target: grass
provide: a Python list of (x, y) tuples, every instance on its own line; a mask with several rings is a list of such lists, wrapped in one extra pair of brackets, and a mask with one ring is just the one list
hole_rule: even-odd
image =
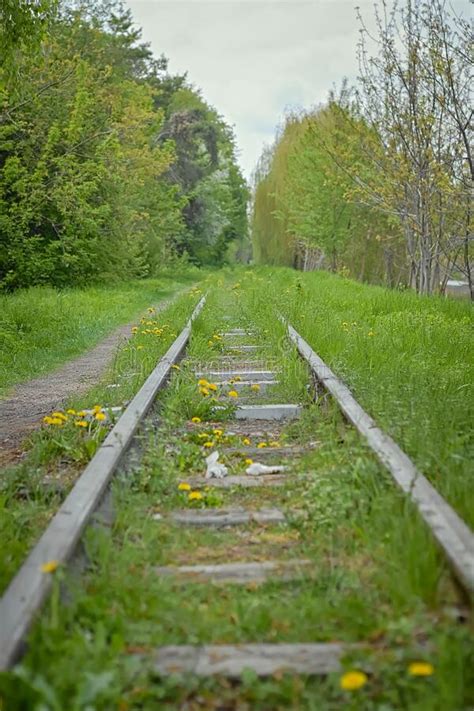
[(420, 297), (410, 292), (401, 292), (365, 285), (322, 272), (304, 274), (284, 269), (272, 270), (267, 268), (254, 271), (246, 278), (254, 287), (256, 301), (264, 282), (271, 283), (280, 309), (305, 339), (350, 388), (359, 402), (384, 430), (388, 432), (467, 522), (474, 527), (474, 485), (472, 464), (474, 457), (474, 402), (473, 313), (471, 304), (435, 297)]
[[(104, 423), (94, 420), (84, 428), (75, 426), (74, 422), (85, 419), (71, 414), (63, 426), (45, 425), (31, 435), (28, 445), (27, 457), (18, 465), (2, 469), (0, 473), (0, 537), (2, 544), (0, 551), (0, 591), (4, 589), (30, 547), (67, 494), (81, 470), (94, 454), (117, 415), (111, 414)], [(88, 392), (79, 397), (72, 397), (65, 408), (80, 412), (99, 404), (104, 408), (126, 405), (142, 384), (159, 359), (169, 347), (189, 316), (192, 308), (200, 296), (199, 290), (194, 289), (177, 299), (159, 314), (147, 314), (138, 322), (137, 331), (129, 341), (120, 348), (113, 362), (100, 382)], [(152, 332), (156, 326), (161, 326), (161, 335)]]
[[(241, 279), (242, 288), (215, 287), (196, 325), (188, 355), (140, 436), (141, 459), (131, 462), (113, 487), (116, 516), (113, 526), (90, 528), (85, 539), (88, 563), (80, 578), (73, 570), (55, 572), (55, 593), (29, 639), (29, 651), (22, 665), (0, 681), (8, 709), (95, 710), (209, 709), (306, 710), (324, 709), (446, 711), (467, 711), (474, 695), (470, 675), (474, 650), (467, 625), (456, 622), (464, 607), (440, 553), (417, 514), (355, 432), (324, 397), (313, 405), (305, 393), (309, 375), (283, 338), (283, 326), (276, 321), (266, 285), (251, 275)], [(194, 504), (177, 486), (178, 480), (204, 472), (203, 433), (224, 456), (226, 446), (238, 447), (242, 436), (233, 433), (232, 406), (220, 412), (217, 428), (213, 397), (200, 395), (191, 365), (213, 361), (226, 347), (213, 336), (229, 327), (223, 313), (230, 313), (234, 324), (268, 330), (266, 341), (279, 358), (286, 381), (281, 397), (305, 402), (304, 416), (277, 435), (282, 442), (303, 445), (316, 440), (320, 445), (291, 462), (291, 481), (281, 489), (208, 491)], [(262, 682), (249, 670), (238, 685), (222, 679), (205, 680), (177, 673), (164, 680), (153, 672), (153, 651), (162, 644), (332, 641), (361, 642), (364, 646), (344, 659), (344, 667), (365, 671), (369, 683), (357, 692), (342, 691), (338, 674), (320, 680), (278, 675)], [(157, 565), (261, 559), (310, 558), (312, 574), (292, 583), (269, 582), (261, 586), (217, 587), (209, 584), (180, 586), (156, 574)], [(153, 513), (191, 507), (221, 507), (230, 505), (277, 506), (289, 512), (288, 524), (244, 527), (223, 531), (192, 529), (153, 519)], [(427, 678), (410, 677), (407, 666), (418, 659), (434, 664), (434, 674)], [(226, 459), (234, 474), (245, 471), (239, 456)], [(123, 354), (125, 373), (132, 367), (127, 354)], [(253, 442), (274, 439), (273, 431)], [(147, 337), (140, 335), (133, 347), (144, 344)], [(60, 603), (61, 586), (69, 592)], [(192, 425), (193, 415), (203, 420)]]
[(118, 285), (58, 291), (51, 288), (39, 287), (18, 291), (10, 295), (0, 294), (0, 396), (7, 394), (10, 388), (16, 384), (49, 372), (95, 345), (117, 327), (133, 319), (143, 308), (157, 304), (199, 277), (193, 269), (178, 278), (164, 277), (124, 283)]

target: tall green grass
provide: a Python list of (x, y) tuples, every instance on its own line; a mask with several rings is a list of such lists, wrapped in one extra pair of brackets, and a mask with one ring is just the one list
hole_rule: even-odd
[[(244, 446), (232, 422), (222, 422), (220, 435), (214, 428), (215, 412), (194, 409), (198, 399), (195, 364), (210, 365), (220, 353), (212, 335), (234, 326), (254, 328), (264, 350), (278, 355), (290, 401), (301, 399), (309, 376), (288, 346), (262, 276), (243, 276), (241, 290), (226, 283), (211, 288), (206, 306), (195, 323), (187, 355), (158, 399), (156, 413), (140, 435), (141, 462), (131, 460), (125, 475), (116, 477), (113, 486), (114, 525), (90, 527), (83, 540), (88, 563), (80, 574), (59, 569), (55, 574), (53, 594), (28, 640), (28, 653), (20, 666), (0, 678), (0, 698), (13, 711), (25, 708), (78, 711), (120, 709), (147, 711), (192, 708), (315, 711), (362, 710), (467, 711), (472, 694), (472, 645), (466, 625), (456, 624), (452, 616), (459, 599), (435, 542), (409, 501), (397, 488), (352, 427), (345, 424), (335, 403), (308, 403), (300, 419), (286, 425), (279, 438), (283, 442), (304, 445), (314, 440), (320, 443), (301, 458), (293, 457), (287, 484), (280, 489), (209, 491), (199, 506), (278, 506), (288, 511), (288, 524), (221, 529), (190, 528), (154, 518), (154, 514), (194, 506), (177, 487), (178, 479), (205, 473), (201, 432), (214, 441), (232, 473), (244, 472), (243, 460), (230, 454), (228, 448)], [(316, 642), (339, 640), (361, 644), (343, 659), (343, 667), (367, 672), (367, 685), (355, 693), (341, 690), (339, 673), (323, 679), (277, 674), (263, 681), (247, 669), (238, 685), (222, 678), (204, 679), (186, 673), (160, 679), (153, 666), (156, 649), (166, 644), (218, 644)], [(216, 586), (209, 583), (178, 585), (157, 573), (156, 566), (263, 559), (291, 560), (303, 557), (312, 561), (309, 575), (292, 582), (270, 581), (262, 586)], [(123, 362), (116, 375), (134, 369), (142, 353), (149, 337), (141, 333), (120, 353)], [(434, 672), (429, 678), (412, 678), (408, 671), (411, 661), (429, 660)], [(166, 315), (166, 322), (183, 322), (186, 304), (182, 298), (180, 308)], [(104, 390), (96, 399), (118, 396), (117, 390)], [(190, 427), (190, 417), (197, 413), (203, 420)]]
[[(109, 425), (83, 429), (74, 426), (75, 417), (70, 417), (67, 424), (63, 427), (43, 426), (34, 431), (26, 444), (26, 456), (19, 463), (0, 470), (0, 589), (0, 595), (27, 554), (28, 549), (46, 526), (74, 483), (77, 476), (92, 457), (110, 429)], [(135, 394), (184, 326), (200, 296), (195, 290), (186, 291), (160, 313), (147, 318), (154, 318), (163, 325), (168, 324), (161, 335), (147, 333), (140, 328), (129, 341), (118, 348), (114, 358), (98, 383), (91, 389), (84, 393), (71, 396), (64, 409), (73, 408), (78, 412), (100, 403), (105, 409), (117, 406), (125, 407)]]
[(414, 460), (422, 471), (470, 524), (474, 524), (473, 454), (474, 408), (473, 312), (471, 304), (434, 297), (420, 297), (411, 292), (401, 292), (365, 285), (323, 272), (297, 273), (291, 270), (262, 268), (246, 278), (268, 281), (283, 313), (332, 369), (349, 385), (359, 402)]
[(106, 286), (59, 291), (51, 288), (39, 287), (23, 290), (7, 295), (0, 295), (0, 396), (5, 395), (12, 386), (33, 377), (47, 373), (71, 358), (92, 347), (116, 327), (132, 319), (144, 308), (157, 303), (174, 293), (185, 284), (196, 280), (196, 271), (190, 271), (174, 278), (169, 276)]

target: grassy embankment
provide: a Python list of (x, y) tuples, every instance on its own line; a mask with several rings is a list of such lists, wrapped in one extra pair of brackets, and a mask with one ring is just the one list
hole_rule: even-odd
[[(71, 414), (65, 423), (45, 425), (32, 434), (26, 445), (27, 456), (20, 464), (0, 470), (0, 583), (0, 592), (4, 589), (29, 549), (70, 489), (78, 474), (92, 456), (107, 432), (109, 425), (117, 416), (107, 416), (104, 422), (94, 419), (86, 426), (76, 425), (86, 418)], [(88, 392), (71, 398), (64, 409), (78, 412), (99, 405), (103, 408), (125, 405), (137, 391), (160, 357), (164, 354), (187, 319), (201, 292), (194, 288), (178, 298), (160, 313), (150, 313), (147, 309), (132, 329), (133, 337), (121, 346), (100, 382)], [(159, 294), (171, 293), (171, 286), (168, 292), (151, 290), (145, 303), (156, 303)]]
[(58, 291), (51, 288), (41, 287), (0, 295), (0, 396), (6, 395), (9, 389), (16, 384), (49, 372), (95, 345), (117, 327), (130, 321), (145, 307), (155, 305), (201, 277), (198, 271), (191, 269), (178, 278), (163, 277), (108, 286)]
[[(293, 352), (284, 346), (283, 328), (275, 318), (276, 300), (268, 299), (268, 270), (243, 277), (241, 289), (216, 288), (196, 326), (188, 356), (198, 362), (213, 360), (222, 348), (214, 333), (229, 329), (223, 313), (232, 313), (232, 325), (255, 326), (262, 332), (254, 341), (278, 356), (286, 378), (270, 399), (304, 401), (304, 417), (295, 425), (288, 425), (279, 436), (282, 443), (306, 445), (316, 440), (320, 445), (293, 461), (290, 482), (281, 489), (206, 491), (197, 501), (176, 486), (178, 479), (202, 473), (207, 442), (224, 453), (227, 447), (240, 450), (224, 457), (232, 473), (244, 473), (247, 444), (233, 434), (225, 412), (218, 428), (205, 423), (212, 417), (210, 398), (200, 394), (191, 363), (185, 363), (161, 398), (162, 416), (143, 437), (144, 458), (114, 485), (116, 517), (114, 527), (90, 530), (86, 536), (89, 565), (80, 582), (60, 569), (54, 573), (56, 594), (61, 580), (69, 589), (68, 604), (60, 607), (57, 593), (33, 633), (24, 666), (3, 682), (8, 700), (14, 695), (32, 708), (41, 703), (55, 711), (67, 704), (73, 711), (116, 709), (137, 710), (188, 708), (317, 709), (332, 711), (342, 708), (367, 711), (408, 708), (412, 711), (458, 711), (469, 708), (469, 671), (473, 653), (467, 628), (455, 620), (454, 609), (461, 604), (439, 551), (417, 514), (352, 428), (345, 424), (336, 407), (324, 399), (313, 405), (305, 393), (308, 374)], [(153, 672), (153, 650), (163, 644), (330, 641), (366, 642), (371, 649), (362, 649), (345, 660), (345, 666), (365, 672), (368, 681), (358, 690), (343, 691), (339, 675), (314, 680), (280, 676), (260, 682), (250, 671), (239, 685), (178, 674), (162, 681)], [(208, 584), (179, 586), (155, 573), (156, 565), (304, 557), (312, 560), (309, 576), (294, 582), (221, 589)], [(289, 525), (254, 526), (232, 531), (191, 530), (153, 519), (153, 514), (187, 506), (220, 507), (229, 506), (277, 506), (290, 511)], [(274, 278), (288, 304), (289, 295), (282, 292), (300, 276), (282, 272)], [(419, 660), (431, 666), (427, 678), (410, 675), (410, 664)], [(353, 289), (353, 285), (322, 277), (329, 291)], [(144, 353), (149, 341), (140, 340)], [(298, 482), (298, 474), (310, 475)], [(197, 415), (202, 422), (190, 423)]]
[(472, 463), (474, 456), (474, 409), (473, 312), (471, 304), (437, 297), (420, 297), (411, 292), (401, 292), (365, 285), (323, 272), (301, 274), (290, 270), (265, 268), (257, 273), (270, 282), (282, 312), (323, 359), (352, 390), (359, 402), (413, 459), (420, 469), (470, 524), (474, 526), (474, 487)]

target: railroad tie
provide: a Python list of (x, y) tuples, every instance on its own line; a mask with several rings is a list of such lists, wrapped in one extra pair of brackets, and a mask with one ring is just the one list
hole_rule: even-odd
[(177, 582), (186, 583), (207, 583), (218, 584), (257, 585), (270, 581), (289, 581), (296, 580), (309, 573), (307, 569), (312, 562), (306, 559), (299, 560), (250, 562), (241, 562), (218, 564), (212, 564), (181, 566), (161, 566), (154, 569), (157, 574), (169, 577), (175, 578)]
[[(261, 677), (284, 671), (308, 674), (325, 674), (339, 670), (343, 647), (338, 644), (249, 644), (243, 645), (168, 646), (157, 650), (154, 665), (157, 674), (191, 673), (201, 676), (221, 675), (238, 678), (248, 667)], [(274, 460), (279, 464), (294, 465), (295, 458), (315, 448), (319, 443), (311, 442), (305, 447), (279, 444), (282, 424), (300, 417), (302, 408), (301, 404), (264, 402), (266, 397), (279, 382), (277, 369), (263, 368), (259, 362), (247, 363), (244, 367), (231, 357), (224, 355), (210, 368), (195, 371), (195, 376), (209, 378), (222, 389), (229, 385), (243, 395), (255, 385), (252, 403), (239, 403), (226, 434), (252, 438), (260, 437), (278, 444), (272, 446), (223, 446), (221, 452), (224, 456)], [(311, 574), (309, 559), (279, 560), (156, 567), (155, 572), (180, 584), (203, 583), (225, 585), (258, 585), (272, 582), (289, 583)], [(277, 508), (250, 509), (245, 507), (181, 510), (153, 515), (156, 520), (171, 521), (180, 525), (221, 528), (253, 524), (282, 524), (288, 522), (285, 513)], [(256, 476), (246, 474), (207, 479), (201, 476), (180, 480), (194, 489), (212, 488), (219, 489), (281, 487), (308, 478), (306, 474), (290, 474), (286, 472)], [(241, 351), (258, 351), (258, 346), (244, 344), (235, 348)], [(245, 335), (244, 328), (227, 331), (226, 336)], [(221, 427), (220, 423), (207, 423), (203, 427)]]
[(193, 509), (174, 510), (168, 514), (157, 513), (153, 515), (153, 519), (159, 521), (170, 521), (184, 525), (193, 526), (202, 526), (221, 527), (234, 526), (252, 523), (265, 524), (285, 523), (286, 519), (285, 514), (280, 510), (276, 508), (264, 508), (252, 510), (241, 507), (235, 507), (231, 508)]
[[(188, 483), (194, 491), (207, 487), (211, 488), (230, 489), (237, 487), (249, 488), (266, 487), (276, 487), (285, 485), (293, 479), (285, 474), (270, 474), (258, 476), (242, 475), (227, 476), (223, 478), (216, 478), (206, 479), (203, 477), (196, 477), (180, 480), (180, 483)], [(299, 475), (297, 479), (303, 479), (305, 475)]]
[(284, 403), (284, 404), (245, 405), (238, 406), (235, 413), (236, 419), (275, 420), (295, 419), (299, 417), (302, 411), (301, 405), (297, 404)]
[(273, 369), (250, 369), (226, 367), (223, 367), (218, 370), (214, 369), (194, 371), (197, 378), (209, 378), (212, 380), (222, 378), (224, 375), (226, 379), (231, 379), (240, 378), (244, 380), (255, 382), (256, 381), (275, 381), (278, 371)]
[(273, 644), (204, 645), (200, 646), (188, 645), (179, 645), (165, 646), (158, 649), (153, 658), (153, 666), (156, 673), (162, 676), (177, 674), (192, 674), (204, 677), (219, 675), (239, 679), (245, 670), (250, 669), (259, 677), (265, 677), (283, 673), (311, 675), (326, 675), (341, 670), (341, 659), (354, 645), (345, 645), (337, 643), (289, 644)]
[(231, 387), (236, 390), (240, 391), (253, 386), (258, 385), (261, 392), (279, 383), (280, 381), (275, 379), (273, 380), (245, 380), (237, 381), (230, 379), (226, 379), (222, 380), (214, 379), (214, 383), (218, 386), (222, 388), (227, 387)]

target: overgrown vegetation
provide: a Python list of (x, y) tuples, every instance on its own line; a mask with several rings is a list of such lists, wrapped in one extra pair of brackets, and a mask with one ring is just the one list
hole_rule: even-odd
[(395, 286), (407, 284), (423, 294), (443, 291), (450, 276), (465, 278), (474, 297), (472, 270), (472, 190), (474, 175), (470, 138), (472, 134), (472, 113), (469, 98), (471, 66), (472, 25), (449, 9), (443, 0), (409, 2), (395, 2), (390, 10), (384, 1), (376, 4), (376, 37), (369, 34), (360, 15), (359, 82), (356, 87), (343, 86), (339, 94), (332, 92), (327, 105), (288, 116), (273, 145), (261, 157), (255, 176), (253, 235), (256, 257), (262, 263), (292, 265), (308, 270), (323, 266), (334, 271), (346, 271), (356, 278)]
[(0, 36), (3, 50), (0, 59), (0, 289), (8, 290), (35, 285), (69, 286), (102, 280), (109, 282), (155, 274), (174, 255), (186, 255), (195, 263), (221, 264), (226, 258), (230, 245), (245, 242), (247, 189), (236, 162), (233, 132), (184, 77), (168, 74), (166, 57), (155, 58), (120, 0), (42, 2), (38, 3), (5, 3), (0, 11)]
[(271, 281), (279, 298), (281, 310), (316, 351), (352, 389), (359, 402), (414, 460), (422, 471), (470, 524), (474, 524), (473, 512), (472, 461), (474, 446), (472, 431), (474, 394), (473, 390), (474, 376), (472, 360), (472, 312), (470, 304), (448, 301), (437, 298), (422, 298), (408, 291), (400, 293), (378, 287), (364, 285), (324, 272), (297, 275), (291, 270), (262, 270), (262, 276)]
[[(195, 287), (178, 298), (163, 311), (157, 311), (153, 306), (156, 289), (150, 289), (148, 307), (131, 330), (131, 339), (122, 345), (101, 381), (88, 392), (71, 398), (60, 411), (60, 416), (50, 412), (25, 444), (26, 455), (20, 464), (3, 468), (0, 473), (0, 536), (3, 542), (0, 557), (0, 591), (5, 587), (28, 550), (68, 492), (81, 470), (91, 458), (124, 407), (136, 393), (159, 359), (167, 350), (184, 324), (201, 295), (201, 291)], [(84, 309), (89, 334), (92, 316), (97, 320), (97, 329), (103, 328), (105, 315), (110, 313), (96, 304), (96, 292), (91, 289), (87, 294), (89, 304)], [(77, 346), (77, 334), (71, 342), (70, 323), (67, 318), (64, 323), (58, 321), (58, 330), (65, 329), (63, 348)], [(128, 296), (131, 304), (135, 298), (138, 307), (145, 305), (131, 287)], [(64, 297), (65, 308), (69, 309), (70, 303), (67, 293)], [(75, 328), (81, 328), (76, 316)], [(112, 288), (110, 294), (112, 298), (117, 295)], [(105, 290), (99, 295), (103, 301)], [(120, 302), (124, 292), (119, 292)], [(41, 356), (37, 354), (36, 359), (37, 364)], [(86, 422), (86, 426), (76, 424)]]
[[(284, 340), (284, 327), (275, 317), (275, 302), (269, 302), (265, 272), (242, 275), (212, 290), (206, 308), (196, 324), (189, 354), (161, 399), (159, 414), (141, 434), (142, 460), (130, 460), (126, 474), (114, 483), (114, 526), (96, 526), (86, 534), (87, 567), (80, 578), (58, 568), (54, 573), (54, 590), (50, 605), (32, 633), (25, 662), (0, 680), (2, 692), (10, 709), (75, 709), (175, 709), (182, 706), (199, 709), (239, 708), (266, 709), (413, 709), (417, 711), (458, 711), (468, 708), (474, 692), (469, 674), (473, 647), (466, 627), (452, 616), (462, 617), (462, 605), (439, 553), (424, 524), (355, 433), (324, 398), (314, 406), (305, 395), (308, 374)], [(232, 473), (244, 473), (247, 442), (232, 433), (233, 422), (210, 423), (216, 415), (196, 408), (202, 400), (209, 403), (218, 392), (202, 393), (193, 366), (213, 362), (218, 354), (229, 354), (229, 345), (215, 337), (230, 327), (223, 314), (232, 315), (231, 325), (257, 328), (260, 358), (276, 351), (290, 398), (302, 399), (306, 406), (302, 419), (279, 432), (280, 443), (307, 445), (316, 439), (319, 445), (292, 459), (290, 480), (282, 489), (206, 491), (197, 500), (177, 483), (204, 472), (207, 441), (220, 450)], [(343, 690), (339, 673), (324, 679), (285, 676), (260, 680), (249, 669), (239, 683), (180, 674), (160, 679), (153, 666), (155, 648), (165, 644), (328, 641), (337, 639), (366, 644), (346, 657), (343, 668), (362, 670), (366, 681), (360, 690)], [(311, 570), (299, 580), (236, 587), (190, 582), (183, 585), (157, 573), (156, 566), (249, 560), (310, 558)], [(289, 524), (241, 527), (227, 531), (190, 529), (153, 516), (186, 507), (219, 507), (228, 506), (278, 506), (289, 512)], [(415, 676), (409, 672), (412, 662), (424, 662), (429, 676)], [(295, 281), (291, 272), (281, 272), (280, 283)], [(68, 591), (67, 604), (59, 602), (60, 585)], [(354, 285), (358, 289), (381, 297), (380, 291)], [(202, 421), (191, 422), (198, 411)]]
[(159, 279), (145, 279), (116, 285), (57, 291), (49, 287), (34, 287), (9, 294), (0, 295), (0, 395), (4, 395), (11, 386), (33, 377), (47, 373), (64, 362), (93, 346), (116, 327), (133, 319), (141, 309), (158, 303), (201, 276), (198, 269), (181, 268), (179, 278), (174, 278), (163, 276)]

